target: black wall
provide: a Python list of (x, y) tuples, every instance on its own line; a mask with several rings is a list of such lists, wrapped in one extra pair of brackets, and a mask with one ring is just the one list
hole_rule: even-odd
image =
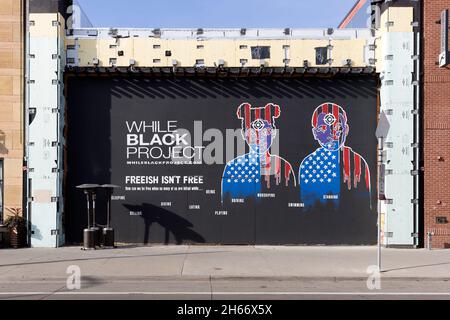
[[(361, 77), (325, 79), (224, 79), (220, 80), (198, 79), (164, 79), (93, 77), (69, 77), (67, 83), (67, 127), (65, 199), (65, 228), (68, 242), (81, 242), (83, 229), (87, 224), (85, 198), (74, 186), (85, 183), (113, 183), (123, 187), (115, 195), (123, 198), (113, 201), (113, 224), (116, 229), (117, 241), (132, 243), (208, 243), (235, 244), (376, 244), (376, 139), (374, 135), (377, 115), (376, 104), (376, 79), (369, 77)], [(194, 121), (202, 121), (203, 131), (212, 128), (221, 130), (241, 128), (241, 121), (236, 118), (236, 109), (243, 101), (261, 107), (270, 102), (281, 105), (281, 116), (275, 121), (279, 131), (280, 155), (291, 163), (297, 177), (301, 160), (319, 147), (311, 134), (311, 116), (316, 107), (325, 102), (334, 102), (346, 109), (350, 131), (346, 144), (365, 158), (372, 172), (372, 207), (352, 194), (344, 196), (337, 211), (325, 206), (319, 206), (306, 212), (303, 208), (288, 208), (287, 203), (299, 202), (299, 186), (286, 188), (273, 199), (247, 200), (245, 204), (221, 203), (221, 178), (226, 164), (202, 165), (126, 165), (126, 121), (160, 121), (177, 120), (179, 127), (192, 130)], [(186, 175), (205, 176), (201, 191), (125, 191), (125, 176), (139, 176)], [(99, 224), (105, 224), (104, 200), (101, 194), (98, 206)], [(161, 202), (172, 202), (172, 207), (161, 207)], [(189, 209), (191, 204), (200, 205), (201, 210)], [(220, 211), (228, 211), (228, 216), (216, 215)], [(215, 190), (216, 194), (206, 194), (206, 190)], [(129, 215), (137, 211), (140, 215)]]

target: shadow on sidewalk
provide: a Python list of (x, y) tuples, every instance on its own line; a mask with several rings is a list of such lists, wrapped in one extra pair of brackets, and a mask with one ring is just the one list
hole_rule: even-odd
[(420, 265), (403, 267), (388, 269), (384, 269), (381, 273), (393, 272), (394, 271), (408, 270), (420, 268), (432, 267), (439, 266), (450, 265), (450, 262), (443, 262), (434, 264)]

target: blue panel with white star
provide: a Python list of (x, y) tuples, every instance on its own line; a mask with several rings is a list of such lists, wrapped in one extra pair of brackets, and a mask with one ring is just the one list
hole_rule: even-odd
[(254, 153), (250, 153), (239, 157), (229, 162), (226, 167), (223, 175), (222, 184), (222, 200), (228, 197), (236, 199), (241, 198), (245, 198), (256, 195), (261, 189), (261, 179), (260, 164), (258, 154)]
[(300, 185), (301, 200), (306, 208), (314, 206), (318, 201), (322, 203), (332, 200), (337, 203), (339, 200), (332, 197), (339, 196), (340, 192), (341, 179), (340, 170), (340, 151), (330, 151), (323, 148), (320, 148), (305, 158), (301, 165), (299, 177)]

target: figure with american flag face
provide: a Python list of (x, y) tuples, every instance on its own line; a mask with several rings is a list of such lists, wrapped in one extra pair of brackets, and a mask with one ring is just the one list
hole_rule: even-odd
[(280, 106), (270, 103), (261, 108), (258, 107), (254, 108), (248, 103), (243, 103), (238, 107), (237, 114), (237, 118), (241, 120), (242, 136), (249, 147), (249, 152), (236, 158), (228, 163), (225, 168), (222, 178), (222, 201), (228, 198), (237, 199), (244, 199), (248, 197), (253, 197), (262, 192), (266, 192), (282, 186), (296, 186), (296, 178), (294, 172), (290, 163), (284, 159), (277, 155), (271, 155), (270, 150), (277, 133), (275, 123), (275, 119), (279, 118), (281, 113)]
[(345, 145), (349, 130), (347, 114), (342, 107), (334, 103), (325, 103), (316, 108), (313, 114), (312, 121), (312, 132), (315, 139), (321, 147), (305, 158), (300, 165), (299, 178), (301, 201), (307, 209), (319, 204), (330, 204), (337, 208), (341, 197), (341, 192), (358, 191), (363, 197), (367, 197), (367, 203), (371, 208), (371, 191), (370, 170), (365, 159), (360, 155)]

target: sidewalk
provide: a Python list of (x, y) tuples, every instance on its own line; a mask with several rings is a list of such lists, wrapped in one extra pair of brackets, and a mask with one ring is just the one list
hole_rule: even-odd
[[(297, 278), (336, 279), (367, 278), (367, 267), (376, 264), (376, 247), (330, 247), (214, 246), (159, 246), (137, 247), (130, 246), (109, 250), (83, 251), (78, 247), (68, 247), (56, 249), (42, 249), (0, 250), (0, 281), (35, 281), (67, 278), (66, 270), (69, 265), (79, 265), (83, 276), (100, 277), (114, 279), (206, 279), (213, 278), (278, 279)], [(383, 249), (383, 277), (425, 279), (450, 279), (450, 250)]]

